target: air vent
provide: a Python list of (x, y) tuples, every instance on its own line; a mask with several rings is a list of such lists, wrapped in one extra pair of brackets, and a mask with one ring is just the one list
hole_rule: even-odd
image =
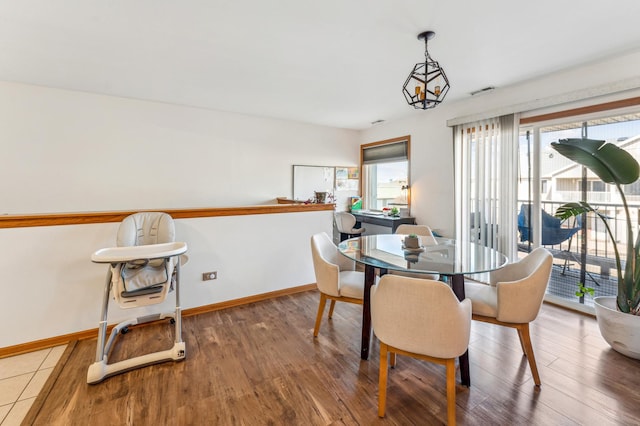
[(470, 95), (473, 96), (480, 94), (486, 93), (491, 91), (495, 90), (495, 87), (491, 86), (474, 91), (470, 92)]

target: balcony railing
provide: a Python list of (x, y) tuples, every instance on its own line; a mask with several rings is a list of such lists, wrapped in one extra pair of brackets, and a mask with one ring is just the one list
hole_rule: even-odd
[[(595, 289), (595, 296), (606, 295), (615, 295), (617, 291), (617, 275), (613, 245), (604, 225), (600, 219), (592, 214), (587, 214), (586, 225), (586, 236), (580, 230), (568, 240), (557, 245), (545, 247), (551, 251), (554, 256), (554, 265), (551, 278), (547, 292), (551, 294), (571, 302), (592, 305), (592, 296), (580, 298), (575, 294), (578, 289), (578, 283), (584, 280), (584, 286)], [(610, 226), (617, 242), (622, 261), (625, 261), (627, 240), (626, 229), (626, 217), (622, 204), (590, 201), (591, 205), (607, 217)], [(553, 216), (557, 208), (569, 200), (541, 201), (542, 209)], [(640, 224), (640, 204), (635, 204), (630, 207), (631, 221), (635, 224)], [(575, 226), (575, 218), (569, 218), (564, 226), (571, 227)], [(528, 244), (520, 243), (519, 249), (524, 252), (529, 251)], [(581, 249), (583, 238), (586, 242), (586, 255), (582, 256)], [(519, 200), (519, 204), (531, 202), (524, 200)]]

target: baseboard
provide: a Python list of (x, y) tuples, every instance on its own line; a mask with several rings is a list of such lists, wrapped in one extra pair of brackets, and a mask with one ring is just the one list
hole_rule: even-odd
[[(186, 317), (253, 303), (284, 296), (308, 291), (317, 289), (317, 285), (314, 283), (270, 292), (227, 301), (186, 309), (182, 312), (182, 316)], [(3, 358), (53, 347), (63, 345), (73, 341), (96, 338), (98, 334), (98, 328), (53, 337), (6, 347), (0, 348), (0, 358)], [(113, 325), (107, 328), (109, 333)]]
[(79, 332), (62, 335), (44, 339), (1, 348), (0, 349), (0, 358), (3, 358), (53, 347), (67, 344), (72, 341), (77, 340), (82, 340), (97, 337), (97, 328), (95, 329), (87, 330)]
[(183, 311), (182, 316), (186, 317), (233, 307), (239, 306), (288, 295), (304, 292), (317, 289), (317, 285), (314, 283), (301, 286), (284, 289), (260, 294), (213, 304), (187, 309)]
[(545, 297), (544, 302), (567, 310), (582, 314), (593, 317), (595, 317), (595, 308), (590, 306), (586, 306), (578, 303), (574, 303), (570, 302), (563, 298), (557, 296), (546, 294)]

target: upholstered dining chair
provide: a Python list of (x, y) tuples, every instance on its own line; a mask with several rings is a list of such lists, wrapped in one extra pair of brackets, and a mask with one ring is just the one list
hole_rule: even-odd
[(356, 222), (357, 222), (356, 217), (352, 214), (348, 212), (336, 212), (334, 216), (335, 220), (336, 226), (340, 234), (340, 241), (343, 241), (347, 239), (352, 237), (361, 235), (365, 230), (365, 228), (355, 228)]
[(385, 275), (380, 280), (379, 284), (371, 288), (371, 316), (374, 331), (380, 342), (379, 398), (378, 403), (378, 417), (384, 417), (385, 413), (388, 370), (388, 362), (393, 367), (396, 362), (396, 354), (404, 355), (446, 366), (447, 416), (449, 425), (454, 425), (456, 420), (455, 405), (455, 359), (464, 353), (468, 348), (472, 310), (470, 300), (466, 299), (460, 302), (447, 284), (435, 280), (419, 279), (394, 275)]
[(542, 304), (545, 292), (550, 278), (553, 258), (549, 251), (541, 247), (534, 250), (520, 261), (509, 264), (502, 268), (491, 272), (488, 284), (472, 281), (465, 281), (465, 294), (473, 303), (473, 320), (485, 322), (517, 329), (521, 346), (529, 364), (535, 385), (540, 386), (541, 384), (530, 336), (529, 324), (536, 319)]
[(311, 236), (311, 248), (317, 285), (320, 292), (320, 300), (314, 330), (314, 338), (318, 335), (327, 299), (331, 300), (328, 318), (331, 320), (336, 301), (359, 304), (363, 304), (364, 282), (364, 273), (355, 270), (355, 262), (342, 255), (327, 234), (323, 232)]
[(425, 225), (399, 224), (394, 233), (397, 234), (415, 234), (422, 237), (433, 237), (432, 231), (430, 227)]
[[(423, 225), (400, 224), (395, 230), (394, 234), (401, 234), (405, 235), (414, 234), (419, 236), (423, 245), (435, 245), (437, 243), (430, 227)], [(391, 274), (427, 279), (439, 280), (439, 274), (425, 274), (389, 271)]]

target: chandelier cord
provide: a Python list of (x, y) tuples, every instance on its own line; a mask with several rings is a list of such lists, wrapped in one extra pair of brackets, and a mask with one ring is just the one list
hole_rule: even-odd
[(425, 37), (425, 62), (431, 62), (433, 61), (430, 56), (428, 50), (428, 37)]

